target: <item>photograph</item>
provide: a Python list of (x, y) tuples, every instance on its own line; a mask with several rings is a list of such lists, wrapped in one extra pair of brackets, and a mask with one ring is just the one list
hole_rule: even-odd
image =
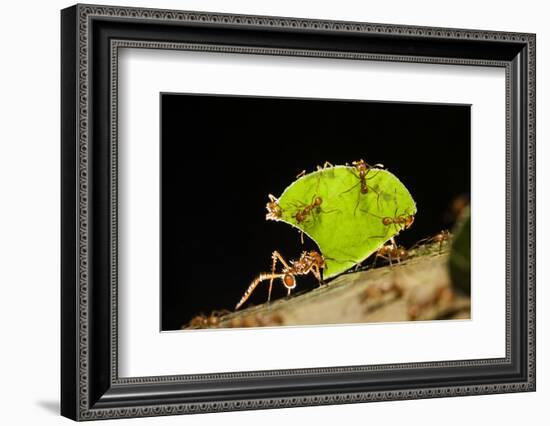
[[(346, 11), (211, 7), (206, 10), (149, 8), (145, 3), (128, 6), (77, 4), (62, 6), (60, 26), (45, 18), (45, 32), (61, 42), (50, 57), (61, 55), (51, 73), (61, 90), (39, 99), (59, 98), (60, 108), (46, 108), (47, 125), (56, 124), (62, 149), (48, 149), (51, 159), (30, 154), (24, 143), (24, 157), (57, 171), (58, 209), (60, 293), (43, 286), (43, 267), (16, 266), (13, 283), (27, 270), (41, 272), (33, 281), (61, 300), (34, 299), (48, 308), (60, 306), (59, 337), (37, 334), (56, 344), (54, 372), (62, 416), (79, 421), (244, 411), (268, 413), (281, 408), (387, 402), (372, 408), (386, 419), (388, 403), (417, 408), (412, 400), (440, 399), (438, 419), (450, 413), (475, 413), (487, 405), (502, 406), (502, 399), (460, 397), (537, 391), (536, 333), (536, 108), (537, 45), (546, 39), (541, 12), (533, 24), (517, 11), (494, 14), (495, 7), (473, 14), (459, 8), (449, 17), (432, 7), (390, 8), (386, 16), (378, 6)], [(28, 190), (16, 192), (26, 201), (40, 183), (34, 166)], [(40, 129), (34, 140), (44, 142), (40, 113), (37, 126), (17, 125), (14, 142), (22, 129)], [(533, 407), (525, 405), (501, 418), (517, 420)], [(23, 227), (5, 221), (18, 234), (36, 219), (28, 219)], [(467, 399), (471, 410), (450, 407)], [(422, 417), (408, 412), (395, 421)], [(23, 245), (27, 261), (30, 244)]]
[(160, 275), (161, 331), (262, 327), (313, 326), (365, 323), (470, 319), (470, 254), (471, 104), (395, 102), (368, 100), (247, 96), (198, 93), (160, 93), (161, 231)]

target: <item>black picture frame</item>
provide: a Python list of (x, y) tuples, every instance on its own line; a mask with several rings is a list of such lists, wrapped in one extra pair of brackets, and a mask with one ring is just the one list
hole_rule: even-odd
[[(254, 16), (87, 5), (76, 5), (61, 11), (62, 186), (61, 381), (61, 414), (75, 420), (83, 420), (239, 410), (528, 391), (535, 391), (535, 34), (518, 33)], [(122, 378), (118, 377), (117, 281), (117, 147), (116, 140), (117, 52), (120, 47), (191, 50), (332, 58), (503, 67), (506, 71), (506, 354), (505, 358), (322, 368), (173, 376)]]

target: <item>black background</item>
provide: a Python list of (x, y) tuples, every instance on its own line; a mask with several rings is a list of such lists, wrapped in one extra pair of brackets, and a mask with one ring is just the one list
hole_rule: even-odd
[[(161, 101), (161, 210), (161, 244), (162, 330), (178, 329), (198, 313), (208, 314), (215, 309), (233, 309), (252, 279), (260, 272), (269, 271), (271, 251), (278, 249), (286, 259), (294, 259), (307, 247), (314, 247), (310, 241), (301, 246), (299, 233), (289, 225), (265, 220), (265, 206), (269, 192), (278, 197), (303, 169), (312, 171), (327, 160), (334, 164), (345, 164), (362, 158), (369, 164), (382, 163), (404, 183), (417, 203), (418, 212), (413, 226), (399, 236), (399, 243), (408, 246), (451, 226), (448, 211), (453, 198), (470, 192), (470, 107), (465, 105), (419, 104), (329, 100), (170, 94), (161, 94)], [(317, 282), (311, 277), (298, 277), (297, 293), (315, 287)], [(261, 303), (267, 299), (266, 287), (259, 286), (248, 303)], [(286, 293), (278, 283), (274, 286), (273, 299)]]

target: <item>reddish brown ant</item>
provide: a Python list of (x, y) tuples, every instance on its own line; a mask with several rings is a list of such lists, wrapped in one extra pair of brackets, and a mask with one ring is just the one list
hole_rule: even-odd
[(414, 221), (414, 215), (400, 214), (402, 215), (396, 215), (393, 217), (383, 217), (382, 222), (385, 226), (394, 225), (399, 226), (400, 230), (404, 230), (410, 228)]
[[(294, 215), (294, 219), (296, 220), (297, 224), (302, 224), (306, 225), (305, 222), (312, 218), (315, 219), (319, 213), (332, 213), (338, 211), (337, 209), (329, 210), (328, 211), (322, 210), (321, 206), (323, 202), (322, 198), (318, 196), (314, 196), (312, 201), (310, 204), (299, 207)], [(304, 243), (303, 236), (303, 230), (301, 233), (301, 240), (302, 244)]]
[(218, 326), (220, 321), (221, 317), (231, 312), (227, 310), (221, 310), (219, 311), (214, 311), (209, 315), (200, 314), (192, 318), (188, 325), (184, 328), (191, 329), (210, 328), (214, 328)]
[(299, 224), (305, 221), (309, 218), (312, 213), (316, 212), (320, 212), (320, 207), (322, 203), (321, 197), (315, 196), (311, 204), (305, 206), (297, 211), (294, 217)]
[(379, 248), (375, 256), (374, 261), (372, 267), (375, 267), (376, 261), (379, 257), (388, 261), (392, 266), (392, 261), (397, 261), (399, 264), (401, 260), (405, 260), (408, 256), (408, 251), (402, 246), (397, 245), (392, 237), (390, 244), (386, 244)]
[[(239, 309), (249, 298), (257, 286), (264, 281), (269, 280), (269, 286), (267, 303), (271, 297), (273, 279), (280, 278), (283, 284), (288, 291), (288, 297), (291, 293), (291, 290), (296, 287), (296, 275), (306, 275), (311, 272), (320, 283), (323, 283), (321, 271), (325, 266), (325, 261), (322, 255), (315, 251), (304, 251), (298, 260), (287, 263), (277, 250), (272, 253), (272, 268), (271, 273), (261, 273), (254, 279), (245, 292), (243, 296), (236, 306), (235, 310)], [(281, 262), (283, 266), (281, 273), (275, 272), (277, 261)]]
[(367, 177), (369, 173), (372, 169), (384, 168), (383, 164), (378, 164), (371, 166), (362, 159), (358, 161), (352, 161), (352, 165), (357, 171), (359, 180), (360, 188), (360, 192), (363, 194), (367, 194), (369, 191), (369, 187), (367, 183), (368, 178)]
[(274, 196), (272, 194), (268, 194), (269, 199), (270, 201), (266, 204), (266, 208), (268, 212), (266, 215), (266, 220), (280, 220), (280, 219), (282, 215), (282, 210), (278, 203), (278, 199)]
[(376, 164), (372, 166), (367, 163), (362, 159), (358, 161), (352, 161), (353, 173), (359, 181), (358, 183), (354, 185), (350, 188), (342, 193), (343, 194), (349, 192), (358, 186), (361, 186), (358, 195), (358, 199), (354, 210), (354, 214), (355, 214), (360, 201), (361, 194), (366, 195), (371, 191), (377, 194), (377, 204), (379, 201), (380, 193), (372, 187), (368, 185), (367, 181), (372, 178), (376, 177), (376, 173), (374, 176), (368, 177), (369, 173), (373, 170), (383, 169), (385, 167), (381, 164)]
[(439, 252), (441, 255), (443, 244), (444, 243), (450, 241), (452, 237), (452, 234), (447, 230), (442, 230), (437, 234), (431, 237), (422, 239), (415, 244), (414, 247), (415, 248), (421, 245), (439, 243)]
[[(407, 229), (411, 227), (414, 222), (414, 215), (404, 213), (397, 215), (397, 208), (393, 217), (388, 217), (390, 216), (384, 217), (378, 216), (371, 212), (366, 210), (360, 210), (362, 211), (376, 217), (380, 219), (383, 225), (387, 227), (391, 226), (395, 226), (399, 232)], [(370, 237), (373, 238), (384, 238), (381, 236), (379, 237)]]

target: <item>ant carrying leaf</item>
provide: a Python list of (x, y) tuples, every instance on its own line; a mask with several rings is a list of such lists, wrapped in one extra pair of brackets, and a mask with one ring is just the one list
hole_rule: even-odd
[(317, 245), (325, 260), (324, 277), (329, 279), (346, 271), (375, 253), (392, 237), (412, 225), (416, 211), (416, 204), (407, 189), (396, 176), (379, 165), (371, 166), (362, 160), (352, 163), (353, 167), (345, 165), (332, 165), (326, 164), (314, 172), (303, 174), (286, 188), (279, 197), (271, 197), (268, 206), (268, 219), (281, 221), (290, 225), (307, 234)]
[[(312, 273), (321, 285), (323, 282), (321, 270), (325, 267), (325, 261), (322, 255), (315, 251), (302, 252), (300, 258), (295, 261), (291, 261), (287, 263), (278, 251), (272, 252), (272, 266), (271, 273), (261, 273), (253, 280), (236, 306), (235, 310), (239, 309), (249, 298), (258, 285), (262, 282), (269, 280), (269, 286), (267, 302), (270, 302), (273, 283), (274, 279), (281, 279), (282, 283), (287, 290), (287, 295), (290, 296), (291, 292), (296, 286), (296, 275), (305, 275)], [(275, 272), (278, 260), (283, 266), (281, 272)]]
[(351, 170), (352, 174), (358, 179), (357, 183), (348, 189), (342, 192), (342, 194), (350, 192), (359, 186), (357, 193), (358, 193), (357, 202), (354, 209), (354, 213), (355, 215), (362, 196), (365, 196), (371, 192), (375, 193), (377, 197), (377, 204), (379, 203), (380, 195), (381, 195), (379, 191), (373, 187), (368, 185), (368, 180), (375, 178), (377, 173), (369, 177), (369, 175), (373, 170), (378, 171), (384, 169), (383, 164), (378, 164), (371, 166), (362, 159), (358, 161), (353, 161), (352, 164), (353, 168)]

